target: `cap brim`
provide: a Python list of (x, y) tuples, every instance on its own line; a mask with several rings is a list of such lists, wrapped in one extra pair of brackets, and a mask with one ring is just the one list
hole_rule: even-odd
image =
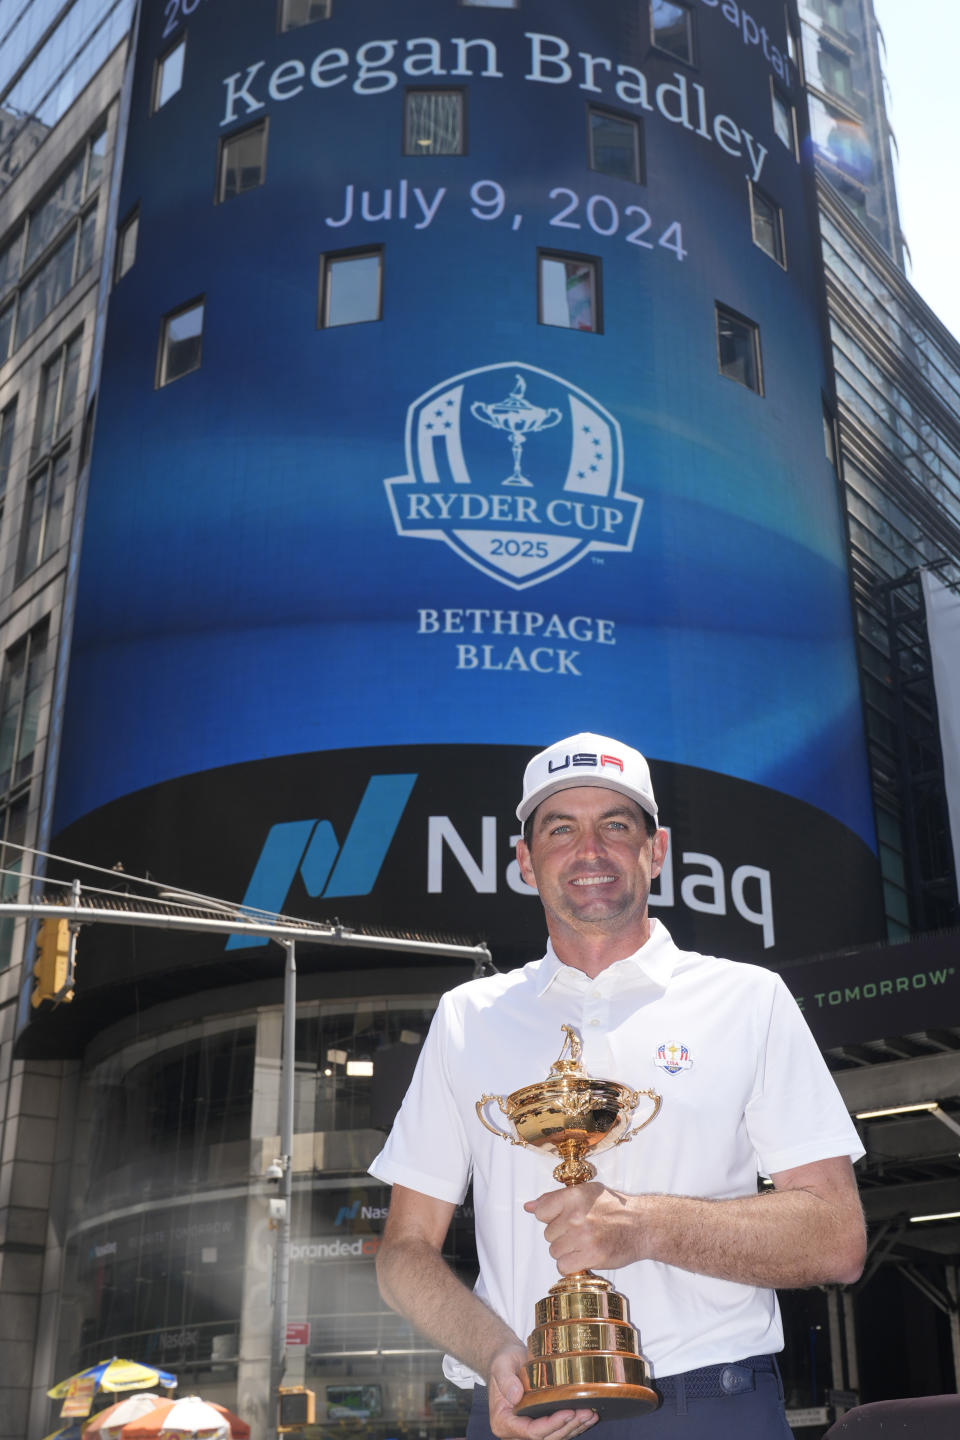
[(597, 788), (610, 790), (621, 794), (635, 801), (654, 821), (658, 821), (658, 811), (655, 802), (616, 779), (593, 775), (588, 777), (581, 774), (574, 774), (553, 780), (543, 785), (522, 800), (516, 811), (518, 819), (523, 825), (531, 814), (549, 797), (563, 790), (575, 788)]

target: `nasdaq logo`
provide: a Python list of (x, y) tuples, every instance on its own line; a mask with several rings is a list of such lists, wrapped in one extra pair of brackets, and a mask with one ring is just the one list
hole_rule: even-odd
[[(328, 819), (310, 819), (278, 823), (271, 827), (243, 898), (243, 906), (274, 913), (282, 911), (291, 886), (298, 875), (311, 898), (330, 898), (368, 895), (373, 888), (418, 775), (414, 774), (372, 775), (342, 844)], [(263, 937), (235, 934), (228, 939), (226, 949), (263, 946)]]
[(408, 409), (405, 440), (407, 473), (384, 481), (398, 536), (442, 541), (486, 575), (518, 591), (543, 582), (593, 553), (632, 552), (643, 501), (623, 490), (623, 449), (619, 422), (593, 397), (559, 377), (520, 361), (482, 367), (444, 380), (416, 400)]

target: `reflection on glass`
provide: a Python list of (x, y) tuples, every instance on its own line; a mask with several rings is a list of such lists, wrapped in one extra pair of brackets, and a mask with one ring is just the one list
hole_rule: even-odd
[(158, 63), (156, 82), (154, 111), (161, 109), (182, 87), (186, 42), (185, 37)]
[(605, 111), (591, 109), (589, 113), (589, 136), (590, 168), (598, 172), (635, 182), (640, 181), (639, 144), (639, 123), (634, 119), (617, 116)]
[(375, 321), (381, 319), (381, 274), (382, 256), (380, 252), (370, 252), (363, 254), (328, 258), (325, 265), (323, 325), (330, 327)]
[(718, 359), (720, 373), (754, 391), (760, 392), (759, 343), (757, 326), (717, 305), (717, 325)]
[(598, 327), (597, 319), (595, 266), (592, 262), (543, 256), (540, 263), (540, 323), (583, 331), (596, 331)]
[(463, 110), (464, 100), (460, 91), (422, 91), (412, 90), (407, 93), (405, 103), (405, 131), (404, 154), (464, 154)]
[(777, 137), (786, 148), (793, 153), (795, 148), (794, 139), (794, 125), (793, 108), (774, 90), (772, 94), (772, 111), (774, 130)]
[(683, 62), (693, 64), (692, 16), (685, 5), (666, 0), (651, 0), (651, 27), (653, 43)]
[(750, 191), (753, 239), (755, 243), (782, 266), (785, 264), (782, 214), (779, 207), (761, 191), (751, 184)]
[(121, 279), (132, 267), (135, 261), (138, 237), (139, 223), (139, 215), (136, 211), (124, 224), (118, 237), (116, 263), (116, 280)]
[(265, 121), (261, 122), (223, 141), (221, 156), (221, 172), (218, 198), (222, 201), (264, 184), (265, 172), (267, 129)]
[[(212, 1019), (186, 1027), (150, 1031), (139, 1016), (122, 1049), (85, 1073), (78, 1100), (57, 1373), (70, 1373), (106, 1354), (142, 1352), (178, 1374), (183, 1389), (196, 1389), (236, 1410), (249, 1374), (244, 1357), (261, 1354), (271, 1321), (269, 1277), (276, 1243), (267, 1226), (264, 1166), (277, 1154), (281, 1025), (276, 1011), (266, 1009), (250, 1020)], [(295, 1126), (289, 1316), (309, 1329), (301, 1380), (317, 1394), (318, 1423), (353, 1440), (440, 1440), (465, 1434), (469, 1395), (444, 1382), (438, 1352), (380, 1300), (374, 1268), (392, 1192), (365, 1173), (402, 1099), (435, 1007), (436, 997), (385, 998), (368, 995), (336, 1002), (300, 1002), (295, 1037)], [(442, 1253), (468, 1287), (477, 1273), (470, 1194), (456, 1208)]]
[(280, 30), (283, 32), (329, 18), (331, 13), (331, 0), (281, 0), (280, 15)]
[(170, 317), (165, 321), (162, 350), (160, 385), (165, 385), (199, 367), (201, 360), (204, 307), (202, 301)]

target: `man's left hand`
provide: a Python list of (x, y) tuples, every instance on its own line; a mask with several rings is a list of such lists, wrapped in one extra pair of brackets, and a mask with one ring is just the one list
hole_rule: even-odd
[(643, 1257), (641, 1224), (638, 1212), (638, 1197), (625, 1195), (595, 1181), (546, 1193), (524, 1205), (524, 1209), (545, 1225), (545, 1239), (561, 1274), (569, 1274), (582, 1269), (593, 1268), (606, 1270), (619, 1268)]

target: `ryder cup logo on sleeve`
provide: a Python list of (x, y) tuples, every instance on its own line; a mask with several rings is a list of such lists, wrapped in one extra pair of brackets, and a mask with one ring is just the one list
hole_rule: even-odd
[(546, 371), (516, 361), (480, 368), (443, 381), (415, 401), (408, 409), (405, 440), (408, 474), (384, 480), (397, 534), (404, 537), (443, 541), (472, 566), (517, 591), (540, 583), (595, 552), (630, 552), (633, 548), (643, 500), (622, 490), (623, 455), (620, 428), (614, 417), (589, 395)]

